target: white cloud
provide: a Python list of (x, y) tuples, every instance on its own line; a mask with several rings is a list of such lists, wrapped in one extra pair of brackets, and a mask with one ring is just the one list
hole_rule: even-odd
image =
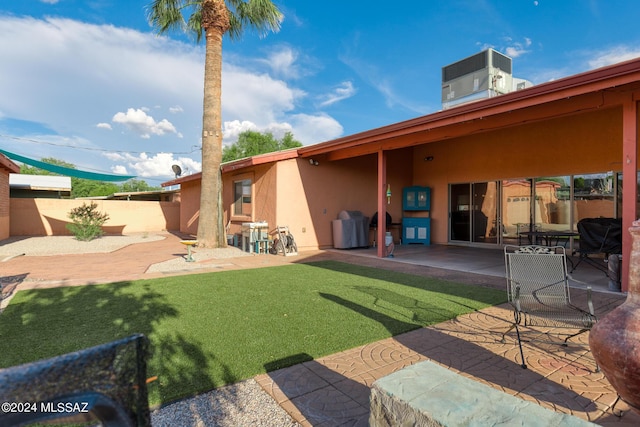
[(55, 4), (59, 2), (59, 0), (40, 0), (40, 2), (50, 4)]
[(325, 107), (331, 105), (335, 103), (351, 97), (357, 92), (353, 85), (352, 81), (344, 81), (330, 93), (320, 97), (321, 99), (320, 106)]
[(255, 123), (248, 121), (232, 120), (234, 121), (225, 122), (223, 125), (223, 144), (228, 145), (232, 144), (236, 142), (240, 134), (246, 131), (259, 131), (258, 127)]
[(306, 95), (303, 91), (288, 86), (284, 81), (274, 79), (266, 74), (254, 74), (247, 69), (235, 65), (223, 64), (223, 80), (222, 85), (223, 99), (223, 114), (226, 121), (235, 119), (252, 121), (259, 126), (264, 126), (269, 123), (277, 120), (287, 113), (295, 109), (296, 102)]
[(145, 153), (135, 155), (128, 153), (104, 153), (105, 158), (122, 163), (111, 167), (112, 172), (121, 171), (130, 171), (134, 174), (143, 178), (154, 177), (169, 177), (173, 176), (172, 165), (177, 164), (182, 168), (184, 174), (194, 173), (201, 171), (201, 163), (185, 157), (174, 157), (174, 153), (166, 153), (162, 152), (151, 156)]
[(298, 55), (294, 50), (288, 47), (282, 47), (269, 53), (267, 58), (263, 60), (277, 76), (281, 76), (287, 78), (298, 78), (300, 71), (296, 63)]
[(305, 144), (322, 142), (334, 139), (342, 135), (344, 129), (339, 122), (330, 116), (325, 114), (314, 115), (302, 114), (296, 114), (291, 117), (291, 121), (292, 131), (295, 138)]
[(3, 65), (0, 69), (0, 108), (10, 117), (46, 124), (55, 130), (80, 132), (87, 128), (87, 123), (102, 122), (106, 112), (119, 111), (120, 105), (188, 105), (193, 109), (201, 109), (203, 65), (201, 49), (152, 35), (106, 25), (92, 25), (68, 19), (50, 18), (45, 20), (0, 16), (0, 55), (3, 59)]
[(166, 119), (156, 122), (154, 118), (141, 109), (137, 109), (129, 108), (126, 113), (119, 112), (114, 115), (112, 121), (115, 123), (122, 124), (137, 134), (142, 138), (149, 139), (152, 134), (161, 136), (170, 133), (176, 134), (178, 137), (182, 137), (173, 124)]
[(223, 144), (228, 145), (235, 143), (242, 132), (249, 131), (254, 131), (264, 133), (270, 133), (277, 139), (281, 139), (287, 132), (291, 132), (296, 140), (305, 145), (321, 142), (333, 139), (342, 135), (343, 131), (343, 127), (334, 119), (326, 114), (318, 114), (314, 115), (304, 114), (295, 114), (288, 117), (288, 121), (284, 122), (273, 122), (263, 126), (259, 126), (251, 121), (237, 121), (225, 122), (223, 128)]
[(640, 48), (635, 46), (631, 47), (627, 46), (616, 46), (607, 50), (593, 53), (592, 58), (587, 62), (590, 69), (598, 68), (629, 60), (640, 57)]
[[(85, 146), (116, 151), (180, 153), (189, 151), (201, 142), (204, 59), (203, 47), (125, 28), (84, 23), (70, 19), (20, 17), (0, 14), (0, 56), (2, 63), (0, 70), (0, 110), (5, 118), (36, 124), (33, 134), (49, 128), (49, 135), (37, 134), (41, 141), (67, 139), (85, 142)], [(257, 72), (253, 69), (260, 58), (253, 57), (227, 56), (223, 65), (223, 123), (231, 123), (225, 126), (225, 136), (237, 134), (234, 123), (250, 123), (259, 131), (285, 132), (289, 130), (304, 144), (318, 142), (342, 129), (337, 121), (323, 114), (299, 114), (308, 94), (285, 80), (308, 72), (308, 58), (289, 47), (275, 49), (265, 60), (272, 65), (262, 67), (269, 72)], [(107, 171), (120, 165), (131, 172), (150, 174), (156, 168), (143, 166), (163, 160), (150, 153), (146, 159), (113, 159), (90, 150), (74, 150), (65, 159), (79, 165), (87, 165), (94, 169)], [(59, 154), (45, 145), (34, 145), (34, 157), (54, 157)], [(198, 160), (183, 161), (190, 170), (199, 170), (199, 152), (184, 155)], [(317, 129), (317, 123), (324, 121), (328, 129)], [(104, 132), (122, 126), (122, 133)], [(148, 139), (157, 135), (166, 135), (162, 138), (153, 138), (153, 146)], [(165, 111), (172, 118), (163, 117), (159, 111)], [(170, 163), (165, 175), (171, 176)], [(153, 106), (153, 110), (135, 106), (144, 106)]]
[(116, 152), (106, 152), (102, 154), (102, 155), (107, 158), (114, 161), (126, 161), (128, 157), (124, 155)]
[(512, 45), (505, 47), (505, 54), (510, 57), (514, 59), (523, 55), (530, 52), (529, 47), (531, 46), (532, 42), (530, 38), (524, 38), (524, 41), (520, 42), (514, 42), (510, 39), (506, 40)]
[(114, 174), (124, 175), (128, 175), (129, 174), (126, 167), (121, 165), (116, 165), (112, 167), (111, 170)]

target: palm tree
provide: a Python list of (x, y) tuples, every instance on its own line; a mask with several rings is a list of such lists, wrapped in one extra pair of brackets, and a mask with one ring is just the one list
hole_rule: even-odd
[(223, 220), (221, 160), (222, 156), (221, 83), (222, 61), (222, 39), (227, 32), (232, 40), (239, 39), (245, 28), (250, 27), (264, 37), (269, 31), (279, 31), (282, 15), (271, 0), (155, 0), (148, 6), (148, 20), (158, 33), (162, 34), (175, 29), (194, 34), (198, 43), (204, 34), (206, 47), (205, 63), (202, 143), (202, 172), (200, 210), (197, 238), (201, 247), (226, 247), (226, 235)]

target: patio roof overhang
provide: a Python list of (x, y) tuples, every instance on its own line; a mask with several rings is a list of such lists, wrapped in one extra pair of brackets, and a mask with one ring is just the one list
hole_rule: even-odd
[[(291, 159), (299, 157), (297, 148), (294, 148), (275, 152), (267, 153), (223, 163), (221, 166), (222, 173), (227, 173), (253, 166)], [(166, 187), (176, 185), (195, 180), (200, 180), (202, 176), (202, 172), (199, 172), (194, 174), (177, 178), (173, 180), (161, 183), (161, 186)]]
[(328, 160), (336, 160), (376, 153), (382, 151), (408, 147), (528, 123), (622, 105), (632, 92), (634, 99), (640, 98), (640, 58), (572, 76), (496, 97), (478, 101), (428, 115), (367, 131), (330, 141), (300, 148), (298, 151), (301, 157), (325, 155)]

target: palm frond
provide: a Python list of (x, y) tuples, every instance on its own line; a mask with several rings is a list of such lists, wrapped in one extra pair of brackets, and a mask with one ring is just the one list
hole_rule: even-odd
[[(202, 25), (202, 8), (203, 0), (154, 0), (146, 8), (148, 22), (161, 34), (176, 30), (192, 34), (196, 37), (197, 42), (200, 42), (204, 34), (204, 29)], [(229, 36), (233, 41), (241, 38), (244, 31), (249, 30), (255, 31), (261, 38), (266, 36), (269, 32), (275, 32), (279, 31), (283, 16), (277, 6), (270, 0), (224, 0), (229, 12), (230, 27), (228, 31)]]
[[(202, 35), (202, 28), (200, 24), (202, 0), (155, 0), (147, 6), (147, 19), (151, 26), (156, 29), (159, 34), (163, 34), (172, 31), (181, 31), (194, 34), (199, 42)], [(187, 22), (185, 16), (190, 16)]]
[(264, 37), (270, 32), (275, 32), (279, 31), (283, 16), (275, 4), (270, 0), (226, 0), (230, 14), (230, 21), (231, 27), (228, 33), (232, 39), (236, 39), (240, 38), (244, 30), (248, 28), (257, 32), (260, 37)]
[(200, 42), (204, 33), (204, 30), (202, 26), (202, 8), (197, 8), (190, 16), (189, 20), (187, 21), (187, 25), (188, 31), (196, 35), (196, 42)]

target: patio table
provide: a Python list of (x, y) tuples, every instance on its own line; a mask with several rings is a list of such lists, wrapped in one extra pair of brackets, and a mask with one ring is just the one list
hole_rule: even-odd
[(545, 246), (557, 246), (562, 238), (566, 238), (567, 240), (571, 237), (575, 237), (579, 236), (579, 233), (570, 231), (526, 231), (518, 233), (520, 237), (527, 237), (530, 244), (542, 244)]

